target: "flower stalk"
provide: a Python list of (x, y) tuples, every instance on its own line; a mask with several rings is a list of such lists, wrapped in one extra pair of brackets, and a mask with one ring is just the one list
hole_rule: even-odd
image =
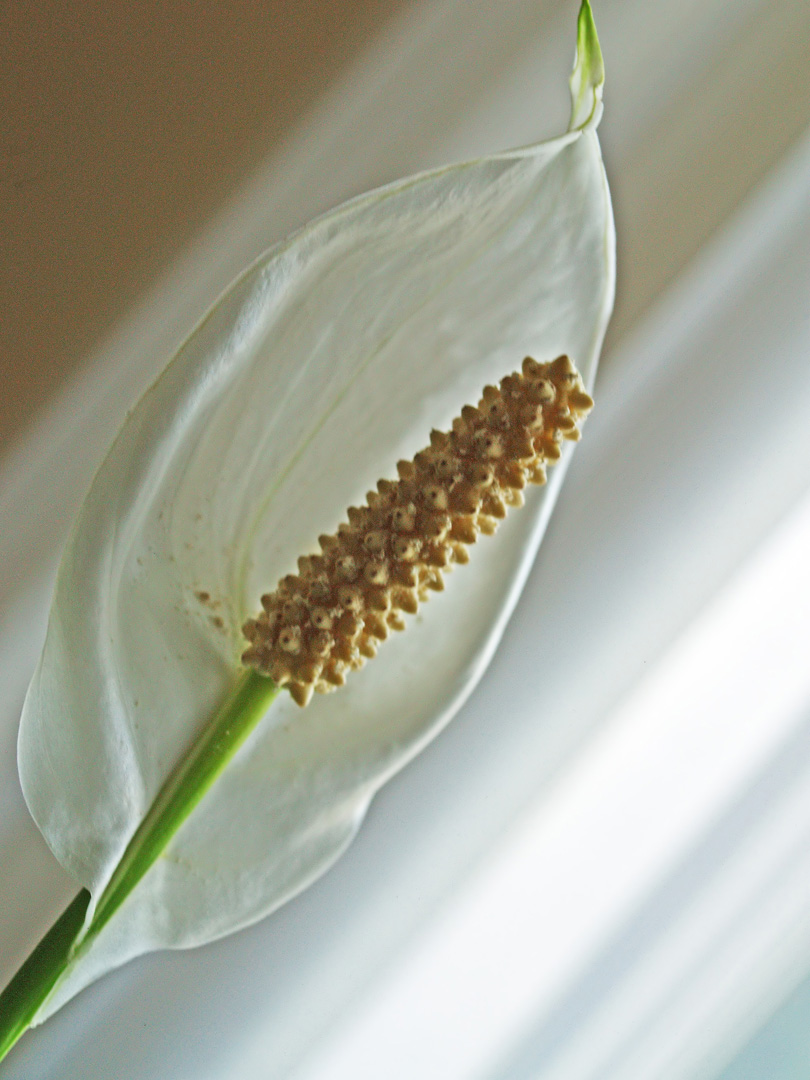
[(186, 756), (170, 774), (124, 852), (110, 880), (91, 910), (89, 891), (81, 890), (0, 995), (0, 1061), (30, 1026), (39, 1010), (71, 967), (85, 954), (100, 932), (165, 850), (168, 844), (266, 712), (279, 690), (273, 681), (249, 669), (241, 676), (232, 692)]
[(0, 1062), (30, 1026), (39, 1008), (49, 995), (69, 964), (71, 951), (83, 924), (91, 896), (87, 889), (82, 889), (36, 947), (0, 995)]

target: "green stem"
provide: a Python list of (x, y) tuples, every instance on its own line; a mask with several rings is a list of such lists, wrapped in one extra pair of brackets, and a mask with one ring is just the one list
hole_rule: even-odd
[(89, 892), (83, 888), (35, 948), (0, 996), (0, 1059), (1, 1061), (23, 1033), (27, 1030), (40, 1006), (48, 996), (69, 963), (70, 951), (82, 926), (91, 897)]
[(90, 922), (81, 932), (91, 895), (82, 890), (32, 953), (0, 996), (0, 1061), (27, 1029), (40, 1007), (75, 961), (86, 952), (92, 942), (157, 859), (267, 710), (280, 689), (271, 680), (248, 670), (239, 680), (228, 698), (190, 751), (169, 776), (131, 839), (98, 902)]
[(244, 674), (225, 703), (188, 754), (170, 775), (132, 838), (98, 902), (91, 923), (82, 939), (81, 950), (85, 949), (164, 850), (170, 840), (204, 795), (264, 714), (279, 690), (271, 680), (251, 670)]

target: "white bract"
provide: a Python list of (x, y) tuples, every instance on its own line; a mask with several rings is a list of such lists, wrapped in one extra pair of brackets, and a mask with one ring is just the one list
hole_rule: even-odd
[[(601, 112), (602, 59), (581, 18), (571, 130), (557, 140), (412, 177), (351, 201), (307, 226), (259, 259), (219, 300), (128, 419), (94, 481), (64, 554), (43, 652), (25, 703), (19, 742), (20, 775), (30, 811), (60, 863), (97, 898), (168, 773), (187, 750), (236, 680), (244, 643), (239, 629), (267, 591), (376, 483), (482, 391), (530, 355), (545, 361), (567, 352), (591, 385), (614, 295), (614, 235), (610, 201), (595, 129)], [(532, 561), (562, 477), (564, 462), (491, 539), (481, 540), (466, 567), (343, 689), (300, 710), (283, 694), (155, 864), (39, 1013), (39, 1021), (96, 976), (149, 949), (197, 945), (251, 923), (306, 886), (336, 858), (355, 834), (374, 791), (435, 735), (468, 695), (491, 657)]]

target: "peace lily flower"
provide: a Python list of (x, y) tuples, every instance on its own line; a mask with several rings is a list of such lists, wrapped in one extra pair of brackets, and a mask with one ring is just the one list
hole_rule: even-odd
[(397, 634), (345, 687), (300, 709), (268, 676), (246, 669), (241, 659), (254, 633), (261, 599), (377, 481), (421, 448), (432, 427), (448, 429), (460, 408), (530, 355), (546, 362), (567, 354), (590, 389), (614, 293), (614, 240), (611, 207), (596, 131), (602, 110), (603, 64), (588, 2), (580, 10), (570, 129), (558, 139), (412, 177), (355, 199), (318, 219), (261, 257), (218, 301), (127, 420), (94, 481), (63, 555), (44, 649), (25, 702), (19, 737), (20, 778), (29, 809), (58, 860), (84, 888), (0, 998), (0, 1058), (28, 1026), (41, 1022), (99, 975), (148, 950), (198, 945), (250, 924), (307, 886), (336, 859), (355, 835), (374, 792), (446, 725), (482, 675), (520, 593), (561, 483), (567, 457), (474, 556), (404, 634)]

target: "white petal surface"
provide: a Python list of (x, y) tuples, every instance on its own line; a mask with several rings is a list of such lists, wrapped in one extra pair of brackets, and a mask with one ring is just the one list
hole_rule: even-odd
[[(262, 257), (221, 299), (130, 417), (94, 482), (65, 553), (43, 654), (25, 704), (19, 744), (20, 773), (28, 806), (59, 861), (97, 897), (165, 778), (234, 683), (243, 646), (240, 627), (260, 598), (376, 481), (425, 444), (431, 427), (440, 427), (529, 354), (546, 361), (566, 351), (591, 385), (613, 295), (613, 223), (596, 132), (589, 125), (550, 143), (408, 179), (344, 205)], [(491, 539), (484, 539), (440, 594), (340, 692), (298, 710), (284, 694), (38, 1018), (42, 1019), (95, 976), (146, 950), (203, 943), (255, 920), (306, 885), (336, 858), (355, 833), (372, 793), (446, 723), (478, 680), (497, 642), (534, 556), (564, 470), (563, 463)]]

